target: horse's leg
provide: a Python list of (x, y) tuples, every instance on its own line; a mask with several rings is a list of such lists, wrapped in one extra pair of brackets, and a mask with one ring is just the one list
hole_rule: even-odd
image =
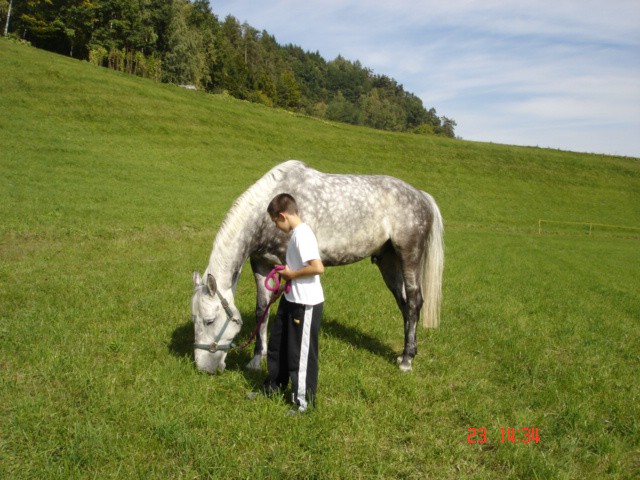
[(373, 259), (379, 268), (386, 284), (394, 296), (403, 316), (404, 326), (404, 349), (402, 355), (397, 358), (401, 371), (410, 371), (412, 367), (412, 362), (417, 352), (416, 333), (416, 328), (422, 304), (422, 297), (418, 280), (419, 261), (413, 259), (411, 255), (406, 255), (402, 259), (395, 249), (389, 246), (379, 255)]
[[(401, 312), (402, 312), (405, 328), (405, 351), (406, 353), (407, 336), (408, 334), (406, 308), (407, 304), (401, 262), (400, 258), (392, 247), (388, 246), (381, 254), (372, 257), (372, 262), (378, 266), (386, 285), (392, 293)], [(401, 369), (407, 371), (411, 369), (411, 360), (404, 362), (404, 352), (403, 355), (398, 357), (398, 361)]]
[[(256, 322), (258, 322), (264, 313), (268, 306), (270, 297), (270, 293), (265, 286), (264, 281), (270, 270), (270, 266), (257, 260), (252, 259), (250, 261), (256, 283), (257, 294), (256, 301)], [(267, 332), (268, 316), (261, 326), (255, 340), (254, 355), (252, 359), (246, 366), (247, 369), (260, 370), (263, 358), (265, 358), (267, 351)]]
[(403, 274), (406, 302), (403, 312), (404, 322), (405, 344), (402, 356), (397, 358), (401, 370), (406, 371), (410, 371), (412, 367), (412, 363), (413, 359), (417, 353), (416, 329), (423, 301), (419, 280), (419, 261), (417, 265), (407, 266), (405, 261)]
[(400, 309), (404, 310), (406, 302), (403, 283), (402, 270), (399, 257), (393, 248), (389, 247), (380, 254), (372, 257), (372, 262), (378, 266), (386, 285), (393, 294)]

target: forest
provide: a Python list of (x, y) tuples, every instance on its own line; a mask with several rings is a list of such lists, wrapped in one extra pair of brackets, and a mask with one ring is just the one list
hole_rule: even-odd
[(455, 137), (456, 121), (445, 116), (439, 116), (434, 108), (427, 109), (420, 98), (404, 89), (397, 81), (385, 75), (377, 74), (357, 61), (351, 61), (340, 56), (327, 62), (318, 52), (309, 52), (296, 45), (280, 45), (272, 34), (256, 29), (230, 15), (220, 21), (207, 0), (0, 0), (0, 12), (4, 34), (30, 43), (34, 46), (90, 62), (96, 65), (163, 82), (191, 86), (212, 93), (227, 93), (237, 98), (330, 120), (386, 130)]

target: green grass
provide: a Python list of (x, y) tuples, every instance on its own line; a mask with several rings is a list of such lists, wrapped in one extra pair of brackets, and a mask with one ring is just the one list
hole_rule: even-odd
[[(131, 77), (0, 40), (0, 476), (4, 478), (544, 478), (636, 478), (640, 473), (640, 401), (637, 375), (640, 365), (640, 257), (637, 231), (614, 229), (590, 237), (580, 228), (559, 228), (537, 236), (538, 219), (640, 227), (640, 160), (388, 133), (320, 121), (219, 96), (196, 93)], [(264, 375), (244, 371), (249, 351), (229, 355), (227, 372), (214, 377), (197, 373), (192, 362), (190, 313), (191, 271), (205, 268), (215, 233), (233, 199), (277, 162), (296, 157), (323, 171), (393, 174), (435, 195), (447, 224), (444, 302), (440, 329), (419, 331), (419, 351), (412, 374), (401, 374), (393, 360), (403, 345), (401, 317), (375, 266), (367, 262), (327, 271), (323, 280), (327, 299), (321, 334), (319, 408), (307, 417), (288, 418), (285, 400), (245, 401), (244, 393), (260, 384)], [(244, 339), (254, 324), (254, 288), (247, 266), (238, 289), (237, 304), (245, 318)], [(500, 428), (538, 427), (541, 441), (535, 445), (501, 443)], [(470, 427), (487, 428), (486, 444), (466, 443)]]

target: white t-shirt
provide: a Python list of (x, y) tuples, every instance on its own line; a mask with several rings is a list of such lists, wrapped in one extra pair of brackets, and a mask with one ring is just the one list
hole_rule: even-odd
[[(311, 260), (320, 259), (319, 249), (316, 237), (310, 227), (306, 223), (301, 223), (295, 228), (289, 241), (286, 256), (286, 263), (291, 270), (299, 270), (308, 265)], [(285, 294), (286, 299), (291, 302), (307, 305), (314, 305), (324, 302), (324, 297), (319, 275), (314, 275), (295, 279), (291, 281), (291, 291)]]

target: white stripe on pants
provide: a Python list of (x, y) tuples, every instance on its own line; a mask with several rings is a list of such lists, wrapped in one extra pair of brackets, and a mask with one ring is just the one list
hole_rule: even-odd
[(307, 391), (306, 383), (307, 371), (309, 352), (310, 338), (310, 334), (312, 322), (313, 306), (306, 305), (305, 308), (303, 328), (303, 333), (300, 350), (300, 355), (298, 373), (298, 388), (296, 393), (298, 402), (301, 410), (307, 409), (306, 389)]

